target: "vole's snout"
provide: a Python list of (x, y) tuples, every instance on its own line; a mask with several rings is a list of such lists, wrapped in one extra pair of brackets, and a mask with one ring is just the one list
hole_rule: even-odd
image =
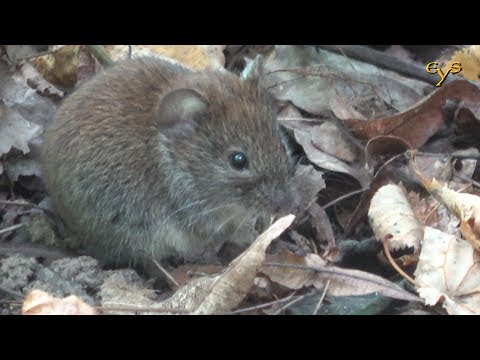
[(271, 208), (273, 213), (276, 218), (287, 215), (295, 211), (296, 205), (295, 207), (293, 196), (289, 192), (284, 190), (276, 189), (272, 197)]

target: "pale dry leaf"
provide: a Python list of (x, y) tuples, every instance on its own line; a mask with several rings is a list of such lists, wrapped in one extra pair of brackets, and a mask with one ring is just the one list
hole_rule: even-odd
[(403, 190), (397, 185), (390, 184), (382, 187), (378, 190), (372, 198), (368, 214), (369, 222), (377, 240), (382, 241), (387, 235), (392, 235), (388, 242), (390, 250), (396, 250), (411, 247), (418, 251), (423, 234), (423, 226), (416, 217)]
[(460, 221), (460, 230), (463, 236), (478, 250), (480, 250), (480, 197), (472, 194), (458, 192), (451, 189), (446, 185), (442, 186), (435, 178), (431, 181), (422, 174), (417, 168), (415, 163), (413, 163), (413, 169), (419, 178), (420, 178), (423, 185), (437, 200), (447, 207), (449, 211), (453, 213)]
[(25, 299), (22, 308), (22, 314), (25, 315), (96, 315), (97, 311), (78, 297), (74, 295), (61, 299), (56, 298), (41, 290), (34, 290), (28, 294)]
[(265, 251), (271, 242), (283, 233), (292, 223), (295, 218), (295, 215), (288, 215), (278, 220), (268, 228), (265, 232), (261, 234), (247, 250), (234, 260), (221, 276), (215, 281), (209, 293), (193, 314), (213, 314), (230, 310), (238, 306), (248, 293), (254, 284), (255, 277), (265, 258)]
[[(17, 113), (27, 121), (38, 125), (43, 126), (51, 119), (58, 107), (58, 103), (52, 100), (51, 97), (41, 95), (31, 86), (35, 86), (38, 90), (38, 78), (33, 83), (29, 74), (24, 72), (25, 66), (20, 66), (13, 69), (5, 69), (0, 63), (0, 97), (2, 101), (1, 107), (5, 106)], [(9, 114), (2, 114), (0, 109), (0, 118), (3, 118)], [(15, 131), (23, 132), (22, 128)], [(3, 135), (4, 130), (1, 130), (0, 135)]]
[(316, 165), (324, 169), (344, 173), (349, 175), (358, 180), (363, 187), (367, 187), (371, 181), (369, 174), (363, 167), (356, 167), (354, 164), (350, 165), (343, 161), (333, 156), (326, 153), (315, 146), (312, 141), (312, 134), (306, 131), (300, 130), (295, 130), (294, 133), (296, 141), (302, 146), (308, 159)]
[(39, 94), (43, 96), (47, 96), (56, 99), (60, 99), (64, 97), (64, 92), (60, 90), (50, 83), (40, 74), (36, 68), (29, 63), (21, 64), (20, 70), (25, 78), (28, 84), (34, 89), (36, 89)]
[(427, 305), (435, 305), (440, 301), (449, 314), (475, 314), (480, 315), (480, 267), (479, 256), (474, 250), (471, 244), (451, 235), (446, 234), (434, 228), (426, 227), (419, 260), (415, 274), (415, 280), (419, 286), (418, 291), (419, 295), (426, 300)]
[(42, 127), (25, 119), (20, 113), (3, 104), (0, 104), (0, 155), (8, 153), (12, 147), (16, 148), (26, 154), (30, 151), (29, 146), (30, 141), (41, 133)]
[(14, 182), (18, 180), (20, 176), (34, 176), (41, 177), (42, 175), (40, 162), (28, 158), (17, 156), (11, 156), (6, 159), (6, 171), (7, 175), (12, 182)]
[(330, 102), (340, 93), (353, 109), (357, 109), (365, 118), (371, 118), (392, 109), (402, 111), (418, 101), (423, 95), (426, 84), (400, 76), (394, 72), (381, 69), (373, 65), (358, 61), (343, 55), (304, 45), (276, 45), (274, 50), (266, 60), (263, 71), (265, 84), (277, 99), (291, 102), (296, 106), (312, 114), (320, 114), (339, 108)]
[(345, 96), (337, 95), (330, 100), (329, 104), (333, 112), (336, 117), (342, 120), (352, 118), (363, 120), (367, 120), (365, 116), (364, 116), (359, 112), (355, 109)]
[[(309, 254), (305, 257), (286, 252), (280, 255), (269, 255), (265, 264), (260, 271), (267, 276), (274, 282), (292, 289), (299, 289), (304, 287), (313, 286), (319, 289), (323, 289), (327, 281), (329, 281), (329, 285), (326, 293), (333, 296), (360, 296), (373, 293), (378, 293), (388, 297), (410, 301), (421, 301), (418, 297), (409, 293), (397, 285), (379, 276), (358, 270), (346, 269), (328, 265), (326, 261), (316, 254)], [(269, 263), (278, 263), (286, 265), (284, 266), (270, 266)]]
[[(124, 307), (133, 308), (139, 308), (152, 307), (155, 303), (154, 299), (155, 291), (146, 287), (141, 278), (137, 275), (135, 271), (130, 269), (114, 271), (106, 277), (100, 288), (101, 305), (105, 308), (120, 308)], [(108, 314), (134, 314), (134, 311), (128, 312), (117, 310), (108, 310)]]
[[(223, 51), (226, 47), (223, 45), (131, 45), (132, 57), (147, 56), (153, 56), (170, 59), (174, 61), (179, 62), (195, 70), (203, 70), (209, 68), (223, 68), (225, 63)], [(120, 61), (128, 58), (129, 49), (128, 45), (108, 45), (104, 47), (114, 61)]]
[(312, 132), (311, 130), (312, 143), (315, 147), (337, 158), (345, 161), (351, 163), (357, 158), (358, 150), (346, 136), (339, 129), (333, 122), (324, 122), (323, 124), (313, 127)]

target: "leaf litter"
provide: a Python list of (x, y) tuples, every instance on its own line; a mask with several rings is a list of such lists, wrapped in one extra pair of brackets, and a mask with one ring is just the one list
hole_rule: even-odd
[[(165, 57), (195, 69), (249, 66), (283, 109), (279, 114), (279, 122), (287, 130), (301, 160), (298, 176), (310, 177), (316, 185), (301, 196), (312, 200), (302, 216), (280, 218), (246, 250), (238, 252), (233, 262), (219, 259), (223, 264), (188, 264), (167, 268), (180, 287), (157, 293), (152, 283), (141, 278), (132, 270), (104, 270), (87, 258), (73, 258), (64, 265), (41, 264), (39, 256), (21, 257), (29, 238), (45, 241), (53, 236), (48, 223), (27, 232), (17, 229), (3, 233), (0, 243), (0, 271), (8, 281), (0, 282), (0, 298), (20, 294), (26, 296), (23, 311), (27, 313), (97, 313), (90, 305), (95, 304), (100, 313), (168, 313), (211, 314), (226, 313), (357, 314), (394, 312), (392, 299), (423, 307), (424, 313), (437, 304), (451, 314), (478, 314), (478, 214), (477, 166), (480, 93), (471, 68), (463, 74), (471, 81), (452, 79), (436, 90), (431, 85), (370, 63), (315, 46), (240, 47), (220, 45), (152, 45), (146, 46), (111, 45), (100, 48), (113, 63), (132, 56), (148, 55)], [(106, 62), (90, 45), (59, 46), (50, 45), (44, 54), (35, 47), (8, 46), (6, 53), (12, 57), (0, 59), (0, 154), (3, 160), (0, 169), (1, 228), (15, 227), (34, 218), (12, 202), (20, 200), (32, 204), (49, 204), (42, 189), (32, 185), (30, 180), (42, 178), (38, 156), (43, 128), (56, 110), (61, 100), (105, 66)], [(369, 256), (367, 261), (358, 254), (366, 254), (361, 248), (374, 238), (386, 242), (390, 257), (415, 279), (413, 288), (391, 276), (392, 266)], [(448, 59), (434, 59), (447, 67), (447, 61), (460, 61), (473, 64), (478, 48), (465, 47)], [(357, 182), (361, 196), (338, 192), (342, 185), (332, 183), (334, 173)], [(79, 286), (66, 279), (60, 281), (62, 271), (75, 268), (83, 284)], [(398, 47), (385, 52), (413, 63), (411, 51)], [(20, 255), (2, 255), (2, 242), (18, 249)], [(2, 307), (1, 313), (18, 313), (20, 308)], [(15, 269), (29, 276), (11, 277)], [(350, 220), (347, 225), (337, 216), (341, 213)], [(48, 293), (33, 292), (35, 285)], [(375, 247), (368, 245), (368, 251), (375, 256)], [(245, 68), (234, 69), (240, 74)]]

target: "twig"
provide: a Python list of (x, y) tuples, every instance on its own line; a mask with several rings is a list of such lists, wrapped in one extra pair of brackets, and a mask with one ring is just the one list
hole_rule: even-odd
[(445, 153), (430, 153), (417, 151), (416, 154), (417, 156), (436, 157), (449, 157), (458, 159), (462, 160), (465, 159), (469, 159), (476, 160), (480, 159), (480, 154), (473, 154), (467, 155), (463, 154)]
[(273, 313), (273, 315), (277, 315), (292, 305), (302, 300), (307, 296), (313, 294), (311, 293), (307, 294), (302, 295), (295, 299), (289, 302), (283, 306)]
[(172, 284), (176, 287), (174, 288), (179, 288), (179, 285), (177, 281), (168, 273), (164, 267), (153, 258), (151, 259), (153, 262), (157, 267), (165, 276), (170, 282)]
[(21, 224), (14, 225), (0, 230), (0, 235), (7, 232), (15, 230), (21, 227), (25, 226), (25, 223), (21, 223)]
[(322, 294), (318, 302), (314, 312), (313, 315), (317, 315), (320, 308), (322, 304), (327, 291), (330, 283), (330, 278), (326, 283)]
[(398, 273), (414, 285), (414, 286), (419, 287), (419, 285), (407, 274), (398, 266), (392, 257), (389, 251), (388, 246), (388, 241), (392, 236), (393, 235), (389, 235), (385, 236), (382, 242), (383, 247), (384, 251), (385, 254), (390, 263)]
[(470, 179), (464, 176), (465, 175), (458, 174), (454, 174), (455, 176), (464, 181), (466, 181), (478, 188), (480, 188), (480, 183), (472, 179)]
[[(317, 45), (317, 47), (327, 51), (338, 53), (354, 59), (368, 63), (384, 69), (393, 71), (401, 75), (411, 78), (423, 81), (429, 84), (434, 85), (438, 82), (438, 78), (426, 72), (424, 67), (392, 56), (383, 52), (365, 46), (355, 45)], [(446, 78), (445, 83), (451, 81), (451, 78)]]
[(85, 45), (86, 47), (94, 56), (104, 67), (110, 67), (114, 65), (115, 63), (107, 53), (102, 45)]
[(293, 293), (286, 297), (282, 299), (277, 300), (262, 304), (246, 308), (235, 310), (224, 314), (235, 314), (247, 312), (260, 309), (271, 306), (272, 305), (288, 301), (293, 297), (294, 297), (295, 292), (293, 292)]
[(190, 311), (183, 309), (158, 308), (141, 307), (129, 306), (122, 306), (114, 307), (116, 306), (103, 307), (95, 307), (96, 310), (103, 312), (112, 311), (135, 312), (145, 312), (160, 313), (183, 314), (189, 314)]
[(359, 190), (354, 191), (339, 197), (323, 206), (322, 207), (323, 211), (324, 210), (344, 200), (353, 196), (364, 192), (369, 190), (371, 188), (367, 187), (366, 187)]

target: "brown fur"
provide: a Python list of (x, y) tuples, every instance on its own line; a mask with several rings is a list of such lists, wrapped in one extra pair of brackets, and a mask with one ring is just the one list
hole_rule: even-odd
[[(241, 81), (233, 74), (209, 71), (200, 73), (158, 59), (144, 58), (127, 61), (108, 70), (83, 85), (64, 102), (46, 131), (43, 155), (44, 177), (57, 212), (70, 230), (76, 234), (72, 246), (82, 249), (107, 263), (141, 265), (149, 263), (151, 255), (158, 259), (169, 255), (196, 256), (209, 244), (228, 239), (239, 243), (251, 241), (254, 220), (258, 217), (266, 219), (280, 212), (286, 212), (292, 201), (292, 185), (293, 165), (276, 122), (267, 93), (251, 81)], [(169, 124), (163, 126), (155, 109), (166, 95), (177, 89), (192, 89), (199, 92), (209, 105), (210, 117), (194, 123), (189, 131)], [(241, 150), (249, 156), (250, 170), (241, 172), (230, 167), (228, 156), (233, 150)]]

